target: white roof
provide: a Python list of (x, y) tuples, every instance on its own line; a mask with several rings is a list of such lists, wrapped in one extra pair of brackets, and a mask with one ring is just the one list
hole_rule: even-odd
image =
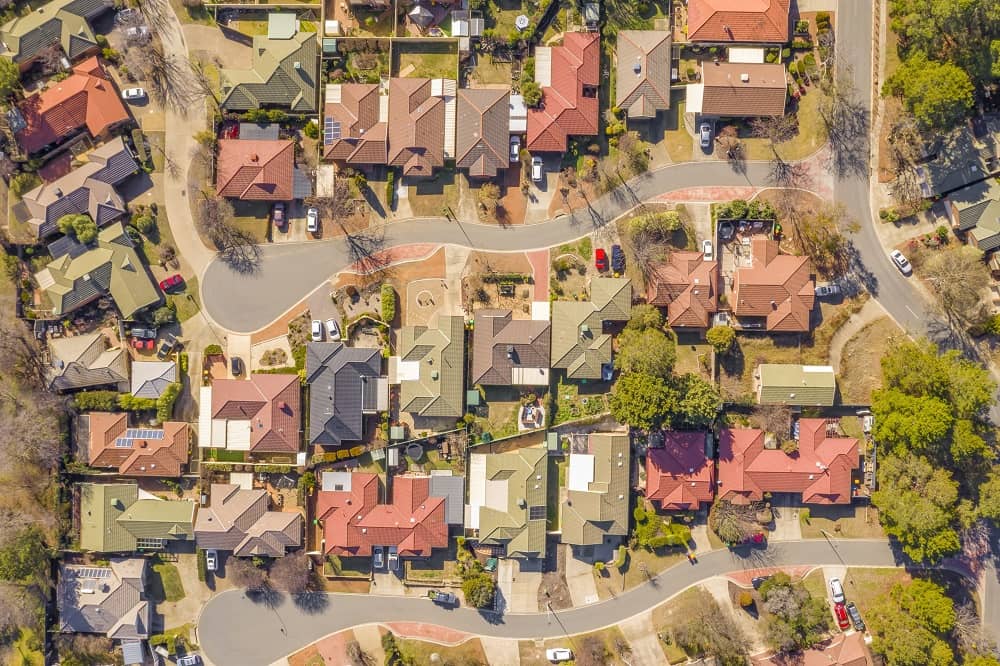
[(730, 63), (765, 63), (765, 49), (757, 47), (729, 47), (728, 52), (728, 59)]
[(589, 485), (594, 479), (594, 455), (590, 454), (574, 454), (569, 455), (569, 464), (567, 486), (568, 490), (581, 491), (590, 491)]
[(229, 420), (225, 422), (225, 448), (232, 450), (239, 450), (246, 451), (250, 449), (251, 429), (251, 420)]
[(199, 402), (200, 406), (198, 429), (198, 444), (199, 448), (209, 448), (213, 446), (212, 441), (212, 421), (211, 416), (212, 390), (211, 386), (203, 386), (200, 390)]
[(350, 492), (352, 485), (352, 475), (350, 472), (336, 471), (323, 471), (321, 474), (321, 490), (326, 491), (333, 491), (337, 490)]
[(531, 303), (531, 319), (537, 321), (551, 321), (551, 305), (549, 301), (535, 301)]
[(230, 483), (235, 485), (244, 490), (253, 490), (253, 472), (230, 472)]
[(704, 83), (686, 85), (686, 100), (685, 113), (702, 113), (703, 103)]
[(486, 454), (471, 454), (469, 468), (469, 500), (466, 523), (470, 529), (479, 529), (479, 509), (486, 504)]
[(818, 366), (804, 365), (801, 370), (805, 373), (816, 373), (833, 374), (834, 370), (832, 366)]
[(509, 131), (516, 134), (526, 132), (527, 128), (527, 108), (522, 95), (512, 93), (509, 97)]
[(267, 35), (268, 39), (283, 40), (292, 38), (296, 34), (298, 25), (296, 14), (291, 12), (277, 12), (268, 14), (268, 30)]
[(549, 368), (528, 368), (516, 367), (512, 369), (512, 384), (523, 386), (540, 386), (549, 384)]

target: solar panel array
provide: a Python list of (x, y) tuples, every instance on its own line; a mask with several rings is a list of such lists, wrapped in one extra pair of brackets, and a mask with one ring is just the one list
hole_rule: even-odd
[(529, 520), (540, 520), (546, 518), (546, 506), (530, 506), (529, 509)]
[(335, 141), (341, 139), (341, 123), (333, 118), (331, 117), (324, 117), (324, 145), (330, 145)]
[(116, 448), (132, 448), (135, 440), (162, 440), (164, 436), (163, 430), (143, 429), (127, 429), (122, 437), (117, 438), (115, 444)]
[(89, 568), (81, 568), (76, 570), (77, 574), (77, 577), (81, 578), (96, 579), (103, 579), (111, 577), (111, 569), (107, 568)]

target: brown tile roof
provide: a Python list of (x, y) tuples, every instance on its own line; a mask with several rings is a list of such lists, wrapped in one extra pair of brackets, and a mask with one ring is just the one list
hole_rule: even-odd
[(701, 113), (729, 117), (779, 116), (784, 114), (787, 94), (787, 83), (784, 65), (779, 63), (750, 64), (736, 63), (705, 63), (702, 68), (704, 88)]
[(101, 135), (116, 125), (129, 121), (130, 117), (120, 98), (117, 90), (96, 58), (92, 57), (73, 68), (73, 74), (37, 95), (30, 96), (18, 107), (27, 125), (15, 135), (19, 144), (28, 153), (34, 153), (49, 145), (70, 137), (84, 126), (94, 138)]
[(473, 341), (472, 384), (499, 385), (511, 385), (515, 383), (513, 377), (515, 368), (549, 368), (550, 342), (550, 322), (539, 320), (513, 319), (511, 310), (482, 309), (475, 312)]
[(385, 164), (387, 160), (387, 124), (379, 121), (380, 96), (378, 84), (347, 83), (349, 84), (332, 84), (327, 87), (324, 117), (339, 125), (340, 138), (324, 146), (324, 158), (332, 160), (341, 160), (349, 164)]
[(433, 169), (444, 165), (445, 102), (442, 98), (432, 95), (432, 83), (431, 79), (407, 78), (392, 78), (389, 84), (389, 125), (388, 130), (389, 146), (388, 163), (393, 166), (401, 166), (405, 176), (432, 176)]
[(218, 142), (217, 174), (217, 189), (220, 196), (245, 200), (282, 201), (292, 199), (294, 172), (294, 142), (287, 140), (251, 140), (225, 139)]
[(779, 448), (765, 448), (765, 431), (754, 429), (723, 429), (719, 441), (718, 482), (720, 499), (742, 504), (761, 500), (765, 492), (801, 493), (803, 504), (845, 504), (851, 501), (851, 472), (859, 467), (858, 440), (851, 438), (827, 437), (826, 419), (800, 419), (798, 449), (794, 454), (787, 454)]
[(789, 0), (690, 0), (688, 4), (688, 39), (693, 42), (703, 41), (714, 42), (783, 43), (789, 40)]
[(596, 135), (598, 131), (599, 104), (596, 89), (600, 82), (600, 50), (598, 33), (569, 32), (564, 35), (563, 46), (551, 47), (551, 85), (543, 87), (543, 103), (541, 107), (528, 109), (527, 139), (526, 148), (531, 151), (564, 152), (567, 148), (568, 137)]
[(269, 495), (265, 489), (242, 489), (234, 484), (212, 484), (210, 490), (210, 505), (198, 511), (194, 529), (196, 542), (199, 548), (232, 551), (234, 555), (242, 557), (258, 556), (277, 557), (284, 556), (287, 550), (296, 548), (301, 545), (302, 531), (302, 515), (297, 512), (269, 511)]
[(752, 247), (753, 257), (751, 267), (741, 267), (736, 270), (733, 285), (733, 304), (736, 317), (766, 317), (766, 330), (780, 332), (804, 332), (810, 330), (810, 314), (815, 304), (815, 283), (812, 275), (812, 267), (808, 258), (779, 254), (779, 245), (777, 241), (759, 237), (753, 239)]
[(430, 497), (430, 476), (397, 476), (392, 479), (392, 502), (379, 504), (379, 481), (377, 475), (368, 473), (344, 473), (335, 475), (344, 481), (344, 490), (323, 490), (317, 496), (317, 516), (323, 523), (326, 554), (357, 556), (371, 556), (373, 546), (396, 546), (400, 556), (429, 557), (433, 548), (446, 548), (448, 544), (448, 526), (445, 519), (445, 497)]
[(751, 657), (752, 666), (871, 666), (874, 662), (871, 657), (864, 640), (864, 633), (855, 632), (848, 634), (841, 634), (823, 643), (805, 650), (799, 653), (759, 657)]
[(212, 384), (211, 419), (240, 420), (249, 420), (251, 425), (250, 452), (298, 453), (301, 441), (300, 383), (297, 375), (268, 374), (252, 374), (249, 380), (214, 380)]
[(672, 327), (708, 328), (711, 316), (718, 308), (719, 263), (714, 261), (706, 261), (702, 252), (672, 252), (668, 261), (654, 268), (647, 281), (646, 297), (648, 303), (667, 308), (667, 323)]
[(116, 468), (121, 475), (129, 476), (172, 477), (180, 476), (188, 459), (190, 432), (188, 424), (180, 422), (164, 422), (161, 428), (128, 428), (127, 413), (92, 412), (86, 417), (89, 423), (88, 464), (93, 467), (104, 468)]
[(670, 109), (671, 36), (668, 31), (643, 31), (625, 30), (618, 32), (616, 84), (616, 106), (627, 112), (629, 118), (654, 118), (657, 111)]
[(509, 91), (498, 89), (460, 89), (457, 98), (457, 108), (456, 165), (460, 168), (467, 168), (471, 177), (495, 177), (498, 169), (509, 167)]
[(700, 503), (711, 503), (714, 498), (714, 461), (705, 455), (706, 432), (665, 432), (664, 448), (651, 448), (647, 451), (646, 474), (646, 496), (649, 500), (658, 502), (663, 510), (698, 510)]

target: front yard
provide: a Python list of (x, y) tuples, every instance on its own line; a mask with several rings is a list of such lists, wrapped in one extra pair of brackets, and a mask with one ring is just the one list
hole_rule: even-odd
[(846, 506), (828, 506), (816, 505), (799, 511), (802, 538), (826, 538), (824, 532), (835, 538), (884, 539), (885, 535), (879, 522), (878, 511), (875, 507), (869, 507), (852, 505)]
[(265, 243), (269, 241), (270, 225), (270, 206), (267, 202), (232, 200), (235, 215), (232, 222), (236, 227), (251, 234), (258, 243)]
[(150, 594), (155, 602), (178, 602), (186, 596), (177, 567), (173, 563), (162, 560), (157, 556), (152, 559), (152, 574), (150, 578)]
[(597, 591), (601, 600), (612, 598), (625, 591), (645, 583), (663, 571), (686, 559), (683, 548), (664, 548), (649, 550), (640, 547), (634, 550), (628, 548), (625, 565), (620, 569), (609, 564), (602, 572), (594, 572)]
[(571, 647), (578, 663), (601, 664), (608, 666), (623, 666), (630, 663), (629, 656), (631, 648), (621, 631), (616, 625), (596, 632), (574, 636), (570, 639), (563, 637), (541, 641), (521, 640), (518, 645), (521, 666), (539, 666), (551, 664), (545, 657), (545, 650), (549, 648)]
[(447, 551), (440, 549), (434, 549), (431, 557), (405, 560), (404, 564), (405, 580), (420, 584), (440, 584), (451, 583), (458, 584), (462, 581), (458, 569), (458, 565), (456, 549), (456, 543), (453, 539), (449, 544)]

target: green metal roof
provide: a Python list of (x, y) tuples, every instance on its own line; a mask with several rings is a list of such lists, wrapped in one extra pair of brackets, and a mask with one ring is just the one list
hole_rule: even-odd
[(834, 370), (829, 366), (809, 366), (790, 364), (762, 364), (758, 367), (759, 379), (758, 400), (759, 404), (776, 404), (810, 406), (833, 406), (836, 395), (836, 382)]
[[(605, 536), (625, 536), (628, 531), (630, 460), (630, 445), (628, 435), (621, 433), (594, 433), (589, 436), (589, 454), (570, 454), (570, 471), (566, 496), (561, 506), (561, 542), (575, 545), (595, 545), (603, 543)], [(592, 478), (585, 486), (574, 488), (576, 466), (586, 467), (592, 462)]]
[(603, 322), (628, 321), (633, 296), (629, 279), (596, 277), (590, 281), (591, 298), (589, 302), (556, 301), (552, 303), (551, 367), (565, 369), (569, 379), (601, 379), (601, 366), (612, 361), (612, 340), (610, 335), (603, 333)]
[[(491, 481), (506, 481), (507, 511), (499, 511), (483, 505), (479, 511), (479, 534), (481, 543), (493, 545), (505, 545), (507, 557), (533, 557), (543, 553), (545, 549), (547, 490), (547, 450), (543, 447), (531, 447), (503, 453), (485, 455), (487, 484)], [(541, 507), (541, 518), (532, 518), (532, 507), (537, 510)]]
[(418, 364), (416, 379), (407, 379), (400, 382), (400, 410), (424, 416), (459, 417), (463, 412), (465, 351), (464, 322), (462, 316), (447, 316), (439, 315), (431, 326), (405, 326), (400, 332), (398, 348), (401, 362)]
[(195, 507), (195, 502), (181, 500), (139, 499), (139, 490), (137, 484), (104, 484), (82, 483), (79, 487), (81, 526), (80, 546), (83, 550), (99, 552), (130, 552), (136, 550), (138, 538), (174, 540), (187, 540), (192, 538)]

